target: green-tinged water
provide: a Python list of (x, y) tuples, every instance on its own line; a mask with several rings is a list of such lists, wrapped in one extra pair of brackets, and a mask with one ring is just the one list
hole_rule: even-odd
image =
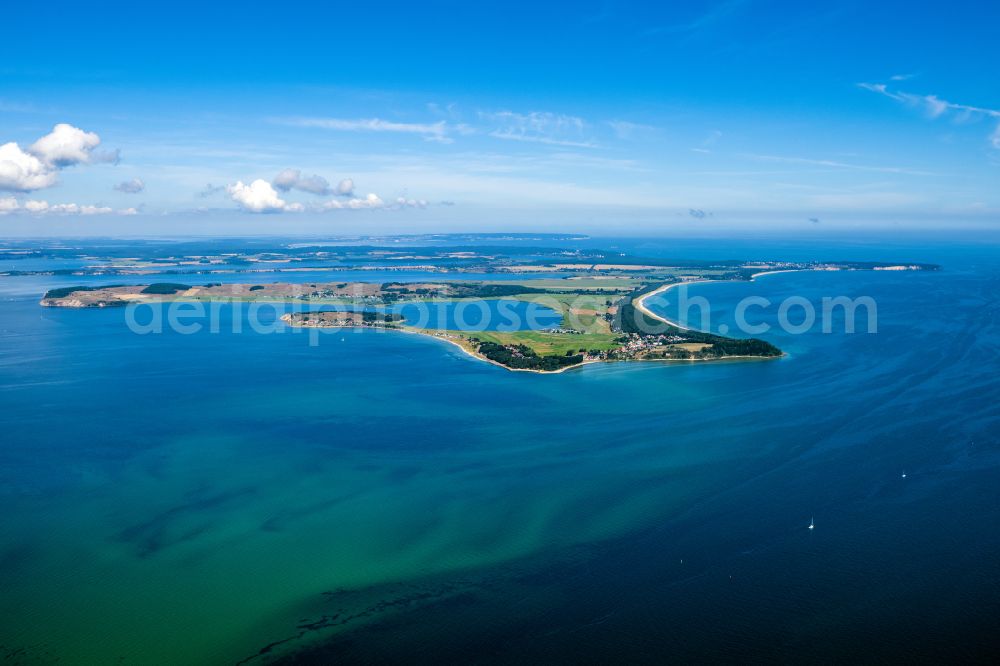
[[(649, 416), (635, 418), (637, 408), (665, 425), (672, 413), (682, 418), (692, 397), (677, 388), (648, 395), (632, 376), (652, 368), (607, 368), (597, 383), (585, 372), (551, 386), (479, 363), (440, 343), (400, 334), (367, 332), (325, 337), (317, 348), (308, 348), (305, 336), (266, 336), (250, 341), (226, 364), (213, 357), (233, 342), (175, 339), (148, 356), (142, 343), (123, 350), (107, 337), (113, 359), (92, 356), (83, 363), (96, 373), (85, 381), (54, 379), (5, 397), (23, 404), (44, 391), (48, 402), (4, 427), (26, 445), (17, 457), (42, 478), (4, 479), (18, 491), (8, 518), (17, 543), (6, 555), (17, 573), (2, 601), (7, 633), (26, 645), (97, 661), (117, 653), (147, 661), (159, 654), (174, 662), (236, 657), (256, 648), (262, 637), (281, 637), (321, 591), (352, 589), (504, 563), (550, 548), (617, 536), (678, 503), (704, 481), (660, 482), (664, 475), (737, 457), (726, 446), (659, 441), (649, 454)], [(44, 316), (50, 322), (85, 315), (106, 334), (119, 323), (114, 312), (58, 311)], [(49, 350), (53, 374), (61, 376), (74, 350)], [(143, 375), (123, 381), (105, 362)], [(620, 398), (609, 402), (603, 394), (611, 385)], [(61, 651), (51, 645), (55, 625)]]
[(1000, 461), (998, 264), (990, 257), (948, 265), (957, 255), (930, 248), (912, 259), (943, 263), (942, 273), (770, 275), (751, 285), (701, 286), (724, 322), (743, 295), (872, 295), (879, 303), (878, 334), (767, 334), (790, 355), (770, 362), (602, 364), (553, 375), (507, 372), (426, 337), (368, 330), (322, 334), (314, 347), (308, 334), (221, 333), (134, 335), (123, 323), (123, 310), (41, 310), (34, 290), (9, 287), (0, 308), (0, 475), (3, 509), (0, 525), (0, 653), (12, 662), (175, 664), (441, 658), (490, 661), (721, 659), (924, 656), (961, 642), (968, 658), (988, 653), (977, 637), (1000, 609), (1000, 537), (991, 530), (1000, 510), (996, 480)]

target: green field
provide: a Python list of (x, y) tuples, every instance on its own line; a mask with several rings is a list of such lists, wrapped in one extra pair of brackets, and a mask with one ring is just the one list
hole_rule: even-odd
[(618, 294), (598, 295), (591, 295), (572, 293), (564, 294), (531, 294), (517, 295), (515, 299), (536, 303), (551, 308), (562, 316), (562, 327), (579, 331), (590, 334), (607, 334), (611, 332), (609, 323), (602, 317), (609, 306), (620, 298)]
[(470, 337), (475, 337), (485, 342), (492, 342), (503, 345), (511, 345), (524, 344), (540, 355), (563, 355), (570, 351), (576, 353), (580, 350), (609, 350), (620, 346), (614, 341), (617, 336), (610, 334), (587, 334), (545, 333), (537, 331), (498, 332), (493, 331), (485, 331), (472, 334), (464, 333)]

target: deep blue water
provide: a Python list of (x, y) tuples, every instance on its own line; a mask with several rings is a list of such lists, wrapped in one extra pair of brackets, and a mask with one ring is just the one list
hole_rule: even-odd
[[(988, 661), (997, 656), (995, 629), (1000, 609), (1000, 385), (1000, 256), (995, 245), (937, 242), (900, 245), (733, 244), (719, 255), (831, 259), (890, 259), (941, 263), (943, 271), (923, 273), (807, 273), (764, 276), (752, 284), (708, 284), (690, 288), (710, 301), (713, 325), (735, 326), (735, 304), (750, 294), (772, 299), (870, 296), (878, 305), (878, 333), (844, 334), (842, 321), (795, 336), (774, 328), (763, 336), (789, 353), (778, 361), (693, 364), (631, 363), (596, 365), (551, 376), (507, 372), (422, 336), (364, 331), (311, 336), (246, 330), (139, 336), (126, 329), (121, 310), (56, 310), (37, 307), (38, 295), (66, 278), (0, 278), (0, 590), (0, 652), (13, 662), (227, 663), (285, 658), (306, 662), (449, 659), (500, 662)], [(643, 250), (663, 256), (705, 256), (703, 247), (642, 240)], [(753, 315), (753, 323), (778, 323), (773, 309)]]

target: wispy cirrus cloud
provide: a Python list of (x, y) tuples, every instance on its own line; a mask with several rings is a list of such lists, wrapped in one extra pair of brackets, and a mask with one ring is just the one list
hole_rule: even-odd
[[(434, 115), (448, 115), (449, 119), (443, 119), (432, 122), (404, 122), (373, 118), (354, 119), (319, 117), (288, 117), (270, 118), (271, 122), (287, 126), (324, 129), (333, 131), (406, 134), (416, 135), (427, 141), (450, 144), (460, 137), (479, 135), (497, 139), (575, 148), (594, 148), (599, 146), (589, 134), (589, 125), (582, 118), (565, 114), (537, 111), (522, 113), (508, 110), (492, 111), (479, 110), (473, 124), (458, 121), (459, 115), (453, 104), (443, 108), (439, 105), (428, 105)], [(608, 124), (619, 139), (641, 132), (656, 131), (653, 127), (622, 121), (610, 121)]]
[(1000, 149), (1000, 110), (989, 108), (951, 102), (932, 94), (915, 94), (902, 91), (890, 90), (886, 84), (876, 83), (858, 83), (860, 88), (879, 94), (909, 106), (924, 111), (932, 120), (950, 115), (956, 122), (967, 122), (971, 120), (987, 119), (996, 120), (997, 125), (989, 138), (990, 143), (995, 149)]
[(713, 151), (709, 148), (715, 145), (720, 140), (723, 135), (721, 130), (716, 129), (711, 131), (702, 142), (700, 146), (691, 148), (692, 153), (693, 152), (704, 154), (708, 154)]
[(279, 124), (298, 127), (315, 128), (349, 132), (381, 132), (411, 134), (419, 135), (426, 140), (447, 143), (451, 142), (450, 131), (459, 129), (450, 127), (446, 121), (441, 121), (430, 123), (396, 122), (378, 118), (356, 119), (310, 117), (289, 117), (287, 118), (275, 118), (271, 120)]
[(575, 116), (545, 112), (519, 113), (505, 110), (492, 112), (481, 111), (478, 116), (489, 126), (486, 132), (489, 136), (500, 139), (570, 147), (587, 148), (597, 147), (597, 144), (586, 136), (587, 125), (583, 119)]
[(789, 156), (748, 154), (744, 156), (764, 162), (806, 165), (849, 170), (921, 176), (934, 175), (930, 172), (916, 170), (904, 167), (880, 166), (857, 164), (825, 159), (817, 159)]
[(650, 125), (621, 120), (612, 120), (607, 122), (608, 125), (619, 139), (626, 140), (632, 140), (657, 133), (659, 128)]

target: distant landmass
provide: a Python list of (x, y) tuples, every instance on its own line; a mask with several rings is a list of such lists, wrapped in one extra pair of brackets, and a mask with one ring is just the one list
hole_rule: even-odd
[[(470, 355), (515, 371), (559, 372), (588, 363), (627, 360), (697, 361), (741, 358), (762, 359), (781, 357), (782, 351), (766, 340), (728, 337), (685, 327), (651, 311), (644, 301), (677, 286), (703, 281), (747, 281), (762, 273), (792, 271), (888, 270), (896, 271), (935, 270), (936, 265), (913, 263), (751, 261), (739, 260), (673, 261), (594, 250), (585, 251), (535, 247), (457, 246), (433, 247), (307, 246), (249, 253), (118, 258), (107, 256), (103, 265), (85, 270), (122, 275), (141, 275), (147, 272), (165, 273), (164, 264), (177, 267), (179, 275), (252, 273), (252, 266), (268, 262), (267, 272), (381, 271), (404, 270), (447, 274), (478, 273), (496, 274), (497, 280), (447, 280), (428, 282), (274, 282), (270, 283), (168, 282), (135, 285), (71, 286), (49, 290), (40, 301), (46, 307), (94, 308), (119, 307), (141, 302), (198, 301), (258, 301), (341, 308), (335, 311), (296, 311), (280, 317), (289, 326), (311, 328), (373, 327), (427, 335), (455, 344)], [(561, 324), (543, 329), (487, 330), (419, 326), (391, 309), (414, 304), (456, 304), (473, 300), (506, 301), (546, 308), (560, 317)], [(315, 263), (307, 269), (298, 267), (301, 262)]]

